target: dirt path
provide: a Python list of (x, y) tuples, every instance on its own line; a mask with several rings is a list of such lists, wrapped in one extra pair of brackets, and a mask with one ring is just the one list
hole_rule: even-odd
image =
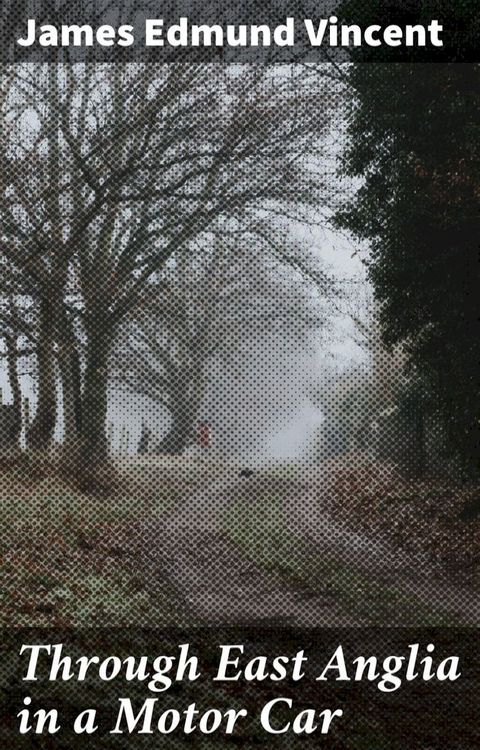
[(283, 625), (292, 624), (306, 626), (334, 619), (340, 625), (354, 624), (351, 618), (337, 604), (332, 608), (331, 598), (325, 593), (305, 600), (305, 592), (298, 588), (285, 586), (285, 581), (278, 572), (262, 569), (244, 555), (238, 547), (227, 538), (222, 529), (222, 517), (238, 490), (238, 482), (207, 493), (200, 493), (188, 500), (166, 518), (161, 530), (143, 522), (140, 531), (145, 541), (153, 547), (161, 534), (163, 548), (168, 547), (170, 553), (165, 573), (190, 612), (204, 624), (259, 624)]
[[(127, 547), (147, 550), (143, 564), (147, 566), (148, 586), (154, 596), (156, 586), (168, 584), (178, 600), (187, 620), (205, 624), (264, 624), (308, 626), (325, 625), (341, 626), (371, 624), (369, 620), (344, 603), (341, 596), (332, 597), (332, 592), (319, 581), (315, 589), (287, 580), (280, 569), (270, 569), (259, 565), (225, 534), (223, 519), (230, 506), (240, 498), (251, 498), (253, 514), (255, 507), (255, 497), (261, 495), (265, 479), (233, 479), (231, 468), (224, 474), (218, 474), (209, 489), (197, 490), (180, 505), (166, 513), (160, 522), (142, 521), (130, 528)], [(455, 588), (434, 580), (424, 561), (414, 560), (393, 552), (379, 540), (372, 540), (351, 532), (327, 516), (316, 498), (289, 495), (284, 498), (284, 513), (288, 527), (301, 541), (306, 566), (309, 554), (324, 553), (340, 567), (348, 566), (351, 571), (357, 571), (388, 591), (400, 589), (433, 611), (446, 612), (466, 624), (480, 622), (480, 597), (473, 595), (472, 591)], [(392, 621), (392, 625), (405, 623)]]

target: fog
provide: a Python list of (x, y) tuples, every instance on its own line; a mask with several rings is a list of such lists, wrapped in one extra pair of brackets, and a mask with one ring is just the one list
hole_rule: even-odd
[[(335, 373), (343, 372), (366, 360), (365, 352), (356, 342), (354, 327), (347, 314), (342, 314), (340, 301), (335, 304), (326, 302), (327, 328), (311, 329), (305, 337), (288, 336), (283, 332), (276, 334), (246, 330), (242, 343), (230, 356), (227, 362), (217, 359), (209, 367), (207, 390), (198, 417), (198, 423), (207, 422), (211, 427), (211, 445), (208, 451), (194, 445), (187, 450), (194, 456), (215, 455), (223, 459), (244, 462), (251, 466), (282, 462), (309, 461), (318, 449), (321, 428), (324, 418), (318, 393), (319, 383), (335, 377)], [(166, 409), (124, 388), (111, 390), (108, 416), (114, 451), (121, 454), (136, 452), (143, 425), (152, 431), (151, 446), (160, 441), (168, 429), (170, 420)], [(339, 282), (364, 282), (364, 268), (347, 239), (323, 229), (315, 234), (313, 252), (321, 257)]]
[[(318, 448), (319, 434), (324, 418), (318, 396), (318, 385), (328, 373), (342, 372), (365, 360), (365, 353), (355, 340), (354, 327), (347, 314), (342, 314), (341, 306), (326, 302), (327, 328), (312, 329), (302, 338), (280, 332), (246, 331), (242, 342), (229, 356), (229, 361), (214, 360), (209, 367), (208, 385), (197, 423), (208, 422), (211, 426), (211, 445), (207, 452), (193, 444), (187, 451), (198, 456), (215, 454), (225, 460), (245, 462), (252, 465), (309, 460)], [(151, 449), (158, 443), (168, 430), (170, 418), (166, 409), (126, 388), (110, 388), (107, 423), (112, 452), (121, 455), (136, 454), (143, 426), (151, 430)], [(364, 268), (348, 239), (324, 228), (309, 230), (312, 254), (321, 258), (338, 282), (364, 281)], [(30, 415), (35, 412), (36, 396), (33, 377), (34, 363), (25, 358), (19, 362), (20, 380), (24, 399), (29, 399)], [(3, 404), (12, 402), (4, 360), (2, 361), (0, 376)], [(61, 413), (55, 435), (56, 441), (61, 441), (64, 434)]]
[[(228, 460), (247, 462), (252, 465), (307, 460), (317, 451), (324, 417), (319, 383), (335, 380), (335, 374), (347, 371), (367, 358), (356, 337), (355, 326), (342, 299), (326, 299), (323, 307), (324, 321), (317, 326), (311, 326), (300, 334), (285, 327), (276, 331), (246, 325), (242, 335), (233, 337), (228, 356), (213, 356), (207, 367), (207, 384), (196, 423), (209, 423), (211, 431), (211, 444), (207, 452)], [(355, 283), (365, 284), (365, 270), (358, 252), (349, 239), (330, 227), (328, 206), (318, 206), (318, 216), (310, 216), (308, 222), (279, 216), (276, 224), (286, 237), (304, 244), (313, 263), (320, 263), (338, 286), (341, 295), (355, 296)], [(144, 428), (151, 432), (149, 448), (154, 451), (171, 424), (169, 414), (165, 407), (125, 386), (110, 384), (106, 430), (111, 452), (120, 455), (136, 453)], [(329, 133), (324, 136), (324, 149), (321, 162), (312, 158), (307, 168), (324, 175), (333, 196), (355, 187), (338, 178), (338, 158), (345, 140), (340, 106)], [(23, 399), (29, 402), (30, 419), (36, 409), (35, 366), (33, 358), (23, 358), (17, 363)], [(4, 404), (12, 400), (4, 358), (0, 365), (0, 386)], [(54, 439), (61, 442), (63, 436), (63, 416), (60, 407)], [(29, 113), (25, 127), (27, 132), (37, 127), (34, 115)], [(206, 453), (193, 441), (187, 451), (200, 456)], [(291, 305), (295, 306), (296, 287), (292, 277)], [(336, 107), (334, 94), (327, 107)], [(61, 408), (61, 391), (58, 385), (59, 404)], [(247, 272), (255, 273), (253, 264)], [(254, 245), (250, 253), (257, 253)]]

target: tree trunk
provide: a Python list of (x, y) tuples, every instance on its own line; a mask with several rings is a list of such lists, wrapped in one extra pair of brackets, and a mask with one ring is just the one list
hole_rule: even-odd
[(197, 412), (193, 413), (188, 410), (188, 404), (183, 404), (181, 409), (175, 410), (171, 416), (172, 421), (169, 429), (167, 433), (158, 445), (156, 451), (160, 455), (181, 455), (187, 447), (193, 432)]
[(138, 447), (138, 451), (137, 451), (139, 455), (144, 455), (148, 453), (150, 437), (151, 437), (151, 430), (143, 424), (142, 428)]
[(18, 446), (22, 428), (22, 398), (17, 369), (17, 344), (16, 337), (4, 336), (6, 344), (7, 352), (7, 363), (10, 388), (12, 396), (13, 416), (10, 433), (8, 436), (8, 440), (11, 445)]
[(424, 475), (427, 468), (426, 437), (426, 431), (424, 407), (422, 403), (418, 403), (415, 415), (414, 416), (414, 443), (415, 447), (414, 466), (414, 472), (416, 476), (420, 477)]
[(59, 361), (62, 384), (64, 427), (64, 439), (67, 446), (77, 443), (81, 433), (81, 411), (82, 407), (81, 382), (81, 366), (77, 343), (71, 324), (66, 315), (63, 315), (62, 330), (58, 332), (59, 348)]
[(60, 469), (68, 476), (76, 476), (79, 468), (81, 445), (81, 429), (79, 400), (81, 399), (81, 377), (79, 356), (77, 351), (72, 349), (70, 345), (62, 345), (59, 350), (59, 363), (62, 386), (63, 418), (64, 437), (59, 455), (61, 456)]
[(172, 401), (177, 406), (171, 410), (171, 424), (168, 432), (157, 447), (156, 452), (161, 455), (181, 455), (187, 447), (193, 434), (204, 392), (203, 374), (199, 368), (194, 368), (193, 372), (185, 376), (183, 382), (178, 382), (172, 393)]
[(51, 442), (54, 434), (57, 413), (55, 371), (54, 338), (53, 332), (54, 328), (54, 320), (53, 307), (50, 299), (45, 295), (40, 304), (39, 327), (39, 333), (37, 349), (38, 392), (36, 413), (27, 435), (27, 444), (30, 449), (45, 451)]
[(113, 331), (106, 330), (100, 324), (96, 330), (90, 329), (87, 333), (88, 339), (82, 408), (82, 450), (81, 457), (83, 466), (81, 468), (93, 468), (106, 460), (108, 452), (105, 428), (107, 411), (108, 365), (110, 350), (113, 339)]

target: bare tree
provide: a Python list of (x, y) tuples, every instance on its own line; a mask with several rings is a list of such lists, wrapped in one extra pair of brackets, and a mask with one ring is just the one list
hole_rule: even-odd
[[(264, 245), (257, 236), (253, 252), (251, 236), (241, 237), (235, 232), (232, 238), (226, 230), (220, 237), (208, 237), (208, 247), (192, 248), (189, 254), (175, 255), (159, 282), (151, 285), (150, 294), (140, 308), (135, 310), (121, 332), (112, 356), (112, 377), (114, 382), (163, 406), (171, 416), (170, 428), (156, 450), (161, 453), (179, 453), (183, 451), (192, 435), (211, 375), (209, 370), (213, 360), (238, 358), (243, 343), (256, 330), (263, 333), (270, 331), (276, 338), (295, 332), (298, 338), (310, 330), (325, 327), (324, 299), (334, 293), (334, 286), (327, 275), (322, 273), (322, 286), (308, 282), (289, 263), (289, 257), (300, 257), (306, 253), (298, 242), (282, 237), (283, 247)], [(275, 237), (274, 229), (270, 228), (269, 238)]]
[(107, 406), (108, 366), (112, 344), (125, 320), (150, 295), (152, 281), (161, 276), (173, 256), (191, 252), (192, 244), (211, 232), (240, 227), (258, 235), (259, 216), (294, 214), (299, 218), (323, 205), (328, 177), (317, 165), (322, 156), (322, 137), (329, 125), (325, 107), (319, 106), (323, 87), (320, 76), (307, 83), (302, 68), (180, 64), (159, 66), (123, 65), (21, 67), (16, 70), (14, 90), (6, 100), (3, 114), (12, 124), (7, 151), (7, 169), (0, 202), (3, 258), (13, 270), (28, 277), (37, 311), (38, 407), (29, 439), (33, 448), (50, 441), (56, 417), (55, 360), (59, 360), (69, 437), (79, 430), (82, 460), (90, 466), (106, 455), (105, 419)]

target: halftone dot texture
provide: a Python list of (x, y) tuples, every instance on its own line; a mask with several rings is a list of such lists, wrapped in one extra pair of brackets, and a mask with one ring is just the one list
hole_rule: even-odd
[[(348, 94), (343, 70), (329, 65), (231, 66), (205, 64), (91, 65), (22, 65), (2, 71), (2, 263), (4, 274), (1, 323), (4, 346), (4, 471), (3, 608), (4, 624), (265, 624), (316, 625), (477, 623), (478, 522), (463, 525), (457, 519), (470, 494), (455, 488), (455, 470), (442, 464), (442, 431), (421, 419), (421, 396), (409, 391), (404, 354), (382, 347), (377, 308), (364, 267), (369, 250), (333, 229), (331, 216), (356, 187), (342, 177), (339, 158), (345, 145)], [(417, 480), (419, 460), (436, 479)]]
[[(422, 419), (422, 394), (412, 389), (403, 351), (387, 351), (380, 340), (379, 309), (367, 277), (368, 248), (333, 227), (332, 216), (358, 186), (341, 175), (351, 97), (344, 65), (230, 65), (198, 63), (142, 64), (21, 65), (0, 68), (1, 137), (0, 224), (2, 377), (1, 534), (0, 603), (4, 628), (85, 628), (202, 627), (240, 626), (251, 644), (268, 647), (252, 628), (337, 628), (477, 625), (479, 621), (478, 572), (480, 521), (460, 522), (461, 512), (475, 500), (475, 490), (459, 487), (457, 470), (444, 459), (445, 434), (434, 419)], [(389, 747), (374, 721), (356, 747)], [(468, 722), (451, 747), (475, 747)], [(251, 736), (241, 746), (270, 745), (270, 738)], [(337, 737), (331, 747), (350, 747)], [(420, 735), (409, 746), (423, 747)], [(3, 685), (12, 687), (5, 669)]]
[[(299, 625), (478, 623), (478, 524), (457, 521), (470, 493), (455, 489), (455, 470), (442, 464), (442, 434), (436, 424), (422, 421), (421, 396), (410, 390), (404, 354), (383, 348), (376, 305), (365, 270), (369, 250), (333, 229), (332, 215), (356, 187), (342, 177), (339, 158), (345, 145), (349, 94), (344, 70), (333, 66), (116, 65), (24, 66), (3, 69), (2, 188), (2, 335), (4, 344), (3, 615), (6, 625), (286, 624)], [(416, 479), (420, 461), (434, 479)]]

